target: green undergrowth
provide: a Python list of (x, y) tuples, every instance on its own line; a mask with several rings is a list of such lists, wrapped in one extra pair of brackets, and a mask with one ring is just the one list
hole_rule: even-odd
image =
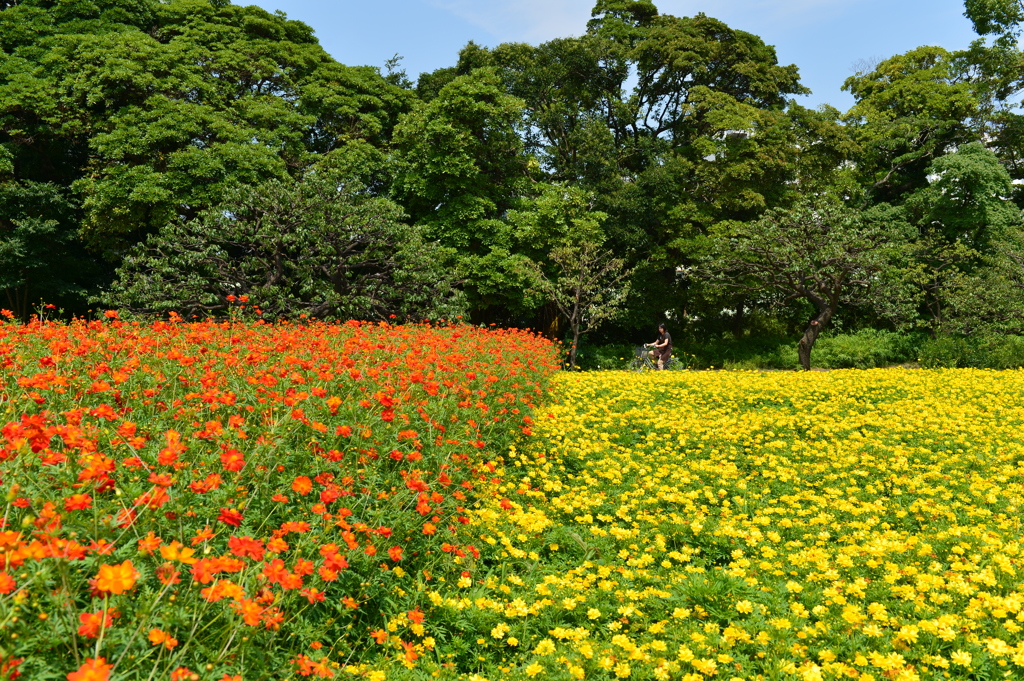
[[(707, 341), (696, 341), (681, 339), (675, 345), (675, 355), (682, 368), (700, 369), (719, 368), (741, 370), (777, 370), (798, 369), (797, 339), (792, 337), (768, 336), (736, 338), (727, 336)], [(812, 355), (812, 365), (816, 368), (830, 369), (851, 368), (877, 368), (919, 361), (921, 348), (928, 343), (925, 335), (918, 333), (903, 333), (870, 329), (864, 329), (853, 333), (827, 333), (817, 340)], [(599, 346), (583, 346), (577, 356), (582, 369), (589, 370), (624, 368), (633, 358), (634, 346), (625, 344)], [(967, 364), (954, 366), (977, 366)]]

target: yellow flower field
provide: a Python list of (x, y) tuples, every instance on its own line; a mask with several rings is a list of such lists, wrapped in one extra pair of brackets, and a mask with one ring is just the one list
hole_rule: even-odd
[(467, 669), (470, 658), (483, 678), (819, 679), (973, 679), (1024, 678), (1024, 603), (1020, 509), (1024, 487), (1024, 372), (889, 370), (817, 373), (695, 372), (566, 374), (559, 378), (560, 403), (539, 411), (528, 448), (505, 457), (495, 501), (476, 510), (473, 522), (482, 542), (491, 546), (471, 568), (475, 581), (425, 587), (433, 622), (449, 622), (450, 631), (437, 631), (439, 653), (464, 648), (457, 665), (437, 659), (438, 670)]

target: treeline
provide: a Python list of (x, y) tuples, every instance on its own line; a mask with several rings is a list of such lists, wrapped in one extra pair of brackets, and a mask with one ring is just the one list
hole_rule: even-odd
[(468, 316), (472, 321), (565, 330), (565, 311), (537, 281), (587, 275), (565, 267), (565, 258), (583, 245), (610, 256), (617, 292), (580, 307), (575, 326), (585, 330), (588, 313), (618, 312), (602, 333), (622, 338), (663, 320), (697, 339), (803, 332), (801, 361), (821, 331), (840, 319), (845, 328), (923, 328), (934, 334), (1019, 333), (1024, 322), (1024, 242), (1022, 234), (1024, 119), (1015, 107), (1024, 84), (1024, 57), (1016, 45), (1024, 15), (1017, 0), (966, 0), (966, 11), (980, 38), (962, 53), (928, 45), (866, 67), (844, 82), (856, 103), (849, 111), (802, 108), (792, 97), (806, 92), (795, 65), (779, 65), (774, 48), (709, 16), (665, 16), (648, 0), (598, 0), (584, 35), (532, 45), (465, 46), (454, 65), (410, 80), (395, 59), (382, 68), (339, 65), (319, 46), (310, 27), (279, 15), (218, 0), (0, 0), (0, 303), (25, 317), (43, 300), (72, 314), (100, 306), (185, 315), (223, 314), (243, 295), (266, 316), (378, 317)]

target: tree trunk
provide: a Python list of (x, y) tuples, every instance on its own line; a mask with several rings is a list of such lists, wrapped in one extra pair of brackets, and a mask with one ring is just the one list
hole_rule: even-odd
[(798, 344), (798, 352), (799, 360), (803, 370), (810, 370), (810, 365), (811, 353), (813, 346), (824, 327), (827, 325), (834, 313), (833, 307), (828, 306), (821, 309), (816, 317), (807, 328)]
[(578, 344), (580, 333), (578, 324), (572, 324), (573, 338), (572, 345), (570, 351), (570, 368), (574, 370), (577, 368), (576, 363)]

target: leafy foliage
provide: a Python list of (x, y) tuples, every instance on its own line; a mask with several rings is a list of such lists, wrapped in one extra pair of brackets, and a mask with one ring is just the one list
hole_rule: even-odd
[(320, 166), (293, 182), (270, 181), (251, 191), (237, 192), (227, 202), (193, 220), (172, 223), (150, 238), (140, 250), (125, 258), (116, 286), (105, 302), (142, 312), (176, 312), (189, 316), (228, 311), (234, 298), (246, 297), (265, 317), (299, 317), (377, 319), (395, 315), (404, 318), (453, 317), (461, 313), (461, 295), (452, 288), (453, 280), (443, 267), (444, 253), (433, 244), (423, 240), (421, 230), (401, 223), (402, 210), (389, 200), (368, 195), (357, 181)]
[(65, 189), (68, 203), (82, 197), (80, 231), (94, 247), (116, 259), (129, 244), (175, 219), (190, 219), (219, 202), (231, 187), (285, 178), (309, 163), (311, 154), (325, 153), (358, 138), (378, 145), (388, 139), (398, 113), (408, 107), (408, 94), (384, 81), (373, 68), (348, 68), (332, 60), (317, 43), (309, 26), (257, 8), (197, 0), (54, 4), (29, 0), (0, 10), (0, 141), (14, 152), (17, 179), (52, 182)]
[(12, 155), (0, 145), (0, 291), (4, 292), (4, 304), (23, 320), (43, 302), (50, 305), (78, 309), (84, 307), (91, 289), (104, 281), (106, 272), (97, 258), (87, 253), (77, 237), (78, 208), (60, 187), (52, 183), (13, 179)]
[(567, 320), (572, 336), (569, 357), (569, 366), (575, 368), (580, 336), (619, 314), (629, 295), (629, 285), (622, 282), (631, 273), (624, 269), (624, 261), (601, 247), (600, 242), (585, 240), (578, 243), (556, 247), (547, 255), (555, 274), (548, 276), (537, 262), (526, 260), (523, 265), (531, 280), (531, 286), (555, 305)]
[[(920, 301), (914, 322), (937, 333), (1016, 323), (1012, 295), (969, 293), (972, 286), (1011, 292), (1024, 194), (1024, 119), (1015, 105), (1023, 87), (1019, 0), (967, 0), (964, 7), (980, 36), (966, 51), (925, 45), (866, 67), (844, 82), (856, 102), (849, 111), (804, 109), (790, 98), (806, 92), (796, 65), (780, 64), (774, 46), (705, 14), (673, 17), (648, 0), (597, 0), (585, 34), (534, 44), (465, 45), (454, 64), (410, 81), (397, 55), (379, 68), (342, 66), (327, 56), (306, 24), (222, 0), (109, 0), (89, 3), (25, 0), (0, 4), (0, 260), (6, 303), (24, 317), (40, 297), (82, 314), (91, 296), (150, 310), (186, 309), (198, 314), (225, 313), (224, 297), (241, 286), (263, 291), (265, 312), (292, 317), (303, 314), (426, 314), (433, 307), (420, 297), (431, 280), (476, 322), (539, 327), (553, 335), (571, 333), (574, 324), (529, 282), (523, 263), (534, 262), (548, 278), (562, 267), (549, 253), (591, 239), (622, 260), (635, 294), (594, 340), (618, 341), (664, 321), (696, 340), (793, 332), (816, 304), (768, 286), (723, 287), (685, 273), (729, 244), (729, 235), (825, 195), (834, 196), (864, 224), (882, 225), (914, 242), (910, 258), (884, 267), (880, 279), (913, 283)], [(290, 271), (286, 294), (260, 246), (242, 245), (246, 239), (281, 240), (267, 231), (232, 235), (234, 212), (247, 192), (269, 191), (276, 201), (328, 165), (344, 176), (362, 216), (379, 209), (365, 238), (380, 239), (368, 270), (396, 273), (386, 288), (412, 297), (406, 305), (379, 293), (345, 295), (340, 281), (370, 281), (326, 263)], [(843, 304), (845, 329), (891, 328), (895, 310), (881, 310), (869, 294)], [(326, 227), (303, 208), (311, 224), (280, 228), (317, 258), (323, 254), (308, 243)], [(118, 271), (117, 295), (100, 295)]]
[(813, 305), (815, 313), (798, 346), (802, 367), (809, 370), (811, 351), (816, 340), (842, 304), (861, 304), (870, 299), (884, 312), (897, 313), (909, 300), (888, 278), (905, 254), (910, 237), (905, 225), (896, 227), (887, 221), (869, 219), (833, 200), (818, 198), (785, 211), (771, 210), (758, 222), (733, 226), (721, 236), (718, 246), (700, 272), (724, 288), (748, 292), (771, 288), (786, 296), (786, 300), (803, 299)]
[(927, 169), (931, 162), (964, 143), (976, 139), (968, 121), (979, 107), (971, 83), (957, 78), (950, 53), (939, 47), (922, 47), (881, 62), (873, 71), (849, 77), (843, 86), (858, 100), (845, 117), (863, 151), (858, 161), (858, 172), (876, 201), (894, 202), (910, 191), (927, 185)]

